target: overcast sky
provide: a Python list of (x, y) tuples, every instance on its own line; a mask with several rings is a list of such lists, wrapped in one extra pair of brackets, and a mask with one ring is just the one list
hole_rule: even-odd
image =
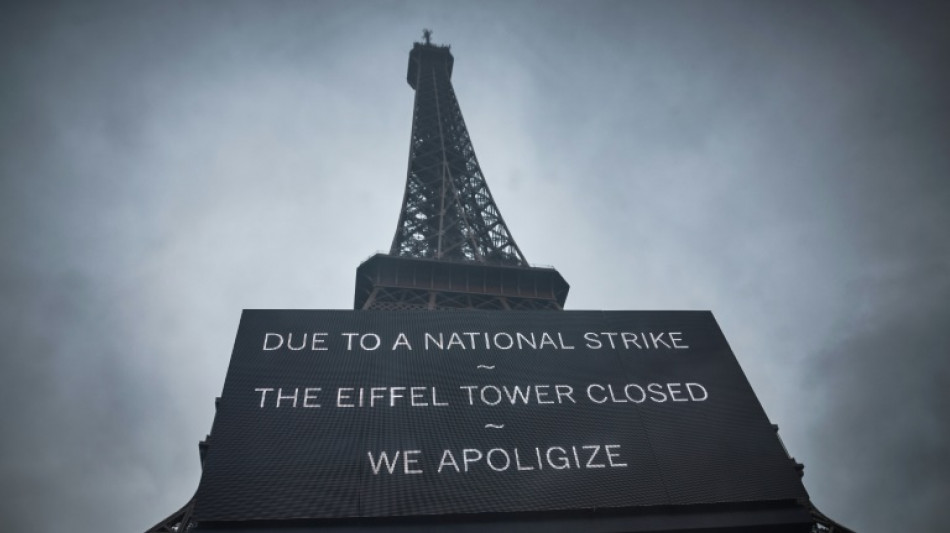
[(804, 483), (820, 510), (859, 532), (940, 531), (950, 522), (950, 181), (950, 14), (942, 3), (818, 2), (279, 2), (6, 3), (0, 9), (0, 400), (6, 408), (0, 423), (0, 523), (9, 531), (143, 531), (190, 499), (200, 476), (197, 442), (209, 432), (242, 308), (350, 309), (356, 265), (392, 240), (405, 181), (413, 93), (405, 80), (408, 51), (425, 26), (456, 55), (453, 82), (483, 170), (509, 227), (531, 263), (556, 266), (572, 285), (567, 309), (711, 309), (791, 454), (806, 465)]

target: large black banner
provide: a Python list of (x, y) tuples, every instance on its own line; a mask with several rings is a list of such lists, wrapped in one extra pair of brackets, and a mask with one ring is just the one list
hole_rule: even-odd
[(477, 312), (266, 311), (250, 309), (243, 314), (212, 433), (197, 498), (197, 521), (388, 516), (553, 510), (780, 500), (806, 496), (801, 482), (710, 312)]

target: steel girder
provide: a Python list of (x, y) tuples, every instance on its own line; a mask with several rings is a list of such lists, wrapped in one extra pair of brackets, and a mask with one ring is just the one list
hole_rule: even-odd
[(196, 501), (193, 496), (183, 507), (146, 531), (146, 533), (184, 533), (195, 528), (198, 525), (191, 519)]
[(354, 308), (368, 310), (445, 309), (544, 310), (562, 310), (570, 286), (554, 268), (493, 265), (471, 261), (464, 262), (402, 257), (384, 254), (377, 254), (363, 262), (357, 270), (354, 298)]
[(410, 58), (409, 83), (416, 90), (406, 187), (401, 211), (390, 254), (396, 256), (458, 261), (474, 261), (488, 264), (528, 266), (526, 259), (511, 235), (494, 201), (479, 165), (450, 78), (453, 59), (447, 47), (416, 43)]

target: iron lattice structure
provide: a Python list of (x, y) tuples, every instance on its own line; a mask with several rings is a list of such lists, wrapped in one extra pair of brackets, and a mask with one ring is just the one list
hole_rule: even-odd
[(448, 46), (433, 45), (426, 31), (424, 43), (415, 43), (409, 58), (407, 81), (415, 92), (407, 178), (402, 207), (389, 254), (379, 254), (359, 265), (354, 308), (380, 310), (433, 309), (560, 310), (563, 306), (569, 286), (555, 269), (531, 267), (512, 236), (493, 198), (479, 164), (451, 81), (454, 59)]
[(415, 90), (415, 97), (408, 172), (402, 208), (390, 252), (394, 256), (457, 261), (470, 261), (513, 266), (528, 266), (526, 259), (512, 237), (495, 203), (481, 170), (451, 82), (453, 59), (448, 47), (417, 43), (410, 55), (408, 82)]

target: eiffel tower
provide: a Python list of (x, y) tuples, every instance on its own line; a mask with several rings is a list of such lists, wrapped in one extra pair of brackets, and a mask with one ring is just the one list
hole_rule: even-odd
[(449, 47), (431, 44), (431, 31), (425, 30), (423, 43), (415, 43), (410, 55), (407, 80), (415, 92), (408, 172), (402, 208), (389, 254), (378, 254), (361, 264), (357, 270), (354, 309), (370, 310), (440, 309), (561, 310), (570, 287), (555, 269), (530, 266), (507, 226), (491, 194), (477, 159), (451, 81), (454, 60)]
[[(476, 157), (451, 81), (454, 59), (448, 46), (432, 44), (430, 30), (423, 30), (424, 42), (415, 43), (410, 53), (407, 80), (415, 92), (408, 171), (405, 191), (396, 231), (388, 254), (375, 254), (357, 268), (354, 302), (355, 310), (441, 310), (464, 309), (499, 310), (562, 310), (570, 287), (556, 269), (531, 266), (516, 243), (493, 198)], [(206, 530), (192, 518), (197, 503), (194, 497), (184, 506), (145, 533), (177, 533)], [(851, 532), (818, 511), (807, 498), (797, 504), (811, 516), (811, 533)], [(704, 512), (710, 522), (696, 521), (687, 531), (717, 531), (718, 514), (732, 517), (759, 512), (754, 501), (747, 507)], [(566, 530), (567, 526), (547, 517), (508, 522), (502, 517), (492, 530), (521, 527)], [(288, 524), (271, 524), (274, 531), (317, 531), (319, 525), (292, 521)], [(740, 531), (801, 531), (779, 524), (768, 526), (742, 527)], [(667, 510), (659, 510), (657, 517), (646, 517), (661, 529)], [(210, 437), (198, 444), (203, 465)], [(237, 523), (234, 530), (261, 532)], [(229, 529), (217, 523), (213, 530)], [(653, 531), (648, 526), (635, 531)]]

